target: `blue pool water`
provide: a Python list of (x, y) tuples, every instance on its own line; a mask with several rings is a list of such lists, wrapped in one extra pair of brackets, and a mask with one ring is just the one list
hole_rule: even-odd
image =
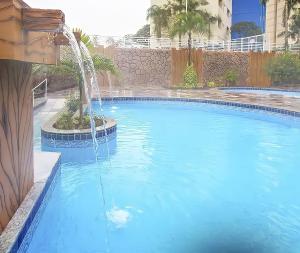
[[(105, 155), (105, 147), (101, 146), (101, 161), (95, 161), (92, 149), (59, 149), (63, 154), (62, 169), (55, 182), (53, 190), (44, 205), (27, 251), (31, 253), (51, 252), (78, 253), (98, 253), (102, 252), (121, 253), (254, 253), (293, 253), (300, 252), (300, 158), (300, 123), (295, 119), (269, 115), (264, 112), (246, 111), (213, 105), (173, 102), (118, 102), (104, 104), (106, 115), (114, 117), (118, 121), (117, 137), (109, 143), (111, 149), (110, 160)], [(105, 207), (103, 205), (100, 183), (103, 184)], [(26, 252), (22, 246), (20, 252)]]
[(223, 89), (224, 92), (235, 93), (252, 93), (257, 94), (274, 95), (282, 95), (291, 97), (295, 97), (300, 98), (300, 91), (291, 91), (279, 90), (273, 89), (275, 90), (269, 89), (245, 89), (241, 88), (237, 89), (231, 88), (233, 89)]

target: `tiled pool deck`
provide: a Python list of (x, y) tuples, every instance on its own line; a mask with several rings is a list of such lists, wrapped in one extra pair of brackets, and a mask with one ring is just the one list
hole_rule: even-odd
[(104, 90), (101, 92), (103, 96), (114, 96), (116, 97), (120, 96), (133, 97), (145, 96), (154, 97), (156, 96), (161, 97), (165, 97), (194, 98), (224, 101), (241, 103), (257, 105), (270, 107), (274, 107), (280, 109), (295, 111), (300, 112), (300, 99), (295, 97), (290, 97), (279, 95), (258, 94), (246, 93), (231, 93), (216, 89), (175, 89), (141, 88), (130, 88), (125, 89), (121, 89), (110, 91)]

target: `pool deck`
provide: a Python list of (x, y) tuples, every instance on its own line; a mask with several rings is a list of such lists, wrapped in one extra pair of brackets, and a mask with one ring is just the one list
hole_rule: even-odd
[(111, 91), (105, 90), (101, 90), (102, 96), (113, 97), (123, 96), (134, 97), (136, 96), (139, 97), (147, 96), (152, 97), (165, 97), (196, 98), (214, 100), (233, 102), (265, 106), (294, 111), (300, 112), (300, 98), (284, 96), (285, 95), (269, 94), (261, 94), (243, 93), (243, 91), (240, 93), (233, 92), (235, 93), (226, 92), (218, 89), (185, 89), (151, 88), (142, 88), (144, 87), (136, 88), (137, 87), (131, 88), (130, 87), (126, 89), (115, 89)]
[(26, 196), (24, 200), (0, 237), (0, 252), (10, 252), (10, 248), (16, 240), (24, 225), (26, 221), (30, 216), (39, 197), (42, 193), (44, 189), (48, 179), (53, 169), (59, 160), (60, 158), (60, 153), (34, 152), (34, 169), (35, 167), (34, 176), (34, 185)]
[[(60, 158), (60, 154), (58, 153), (43, 152), (35, 151), (34, 154), (34, 184), (30, 191), (27, 195), (15, 214), (3, 232), (0, 237), (0, 252), (9, 252), (11, 246), (15, 241), (18, 235), (23, 227), (25, 222), (33, 209), (34, 205), (44, 189), (48, 179), (51, 174), (53, 168)], [(39, 106), (35, 109), (34, 114), (34, 118), (38, 117), (41, 124), (48, 120), (52, 116), (63, 108), (65, 99), (60, 98), (50, 98), (46, 103)]]

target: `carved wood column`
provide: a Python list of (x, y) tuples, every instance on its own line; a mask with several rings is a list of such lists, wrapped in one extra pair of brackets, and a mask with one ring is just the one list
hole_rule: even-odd
[(31, 78), (32, 64), (24, 62), (9, 60), (0, 60), (0, 235), (3, 230), (21, 203), (33, 184), (33, 114)]

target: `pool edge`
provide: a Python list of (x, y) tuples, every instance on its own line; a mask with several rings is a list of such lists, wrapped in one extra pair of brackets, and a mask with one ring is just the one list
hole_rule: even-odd
[[(102, 101), (154, 101), (167, 101), (190, 102), (208, 104), (227, 106), (257, 110), (275, 113), (284, 115), (289, 116), (300, 118), (300, 109), (299, 111), (295, 111), (271, 106), (255, 104), (248, 103), (236, 102), (221, 100), (212, 99), (192, 98), (169, 97), (140, 96), (142, 97), (132, 96), (119, 96), (117, 97), (104, 97), (103, 96)], [(92, 101), (97, 101), (97, 99), (93, 98)]]
[(52, 183), (60, 168), (61, 164), (61, 155), (59, 155), (53, 166), (53, 167), (49, 176), (45, 181), (41, 181), (35, 182), (32, 188), (21, 205), (0, 237), (2, 241), (0, 243), (0, 252), (11, 253), (16, 253), (19, 249), (24, 240), (27, 233), (48, 191)]

